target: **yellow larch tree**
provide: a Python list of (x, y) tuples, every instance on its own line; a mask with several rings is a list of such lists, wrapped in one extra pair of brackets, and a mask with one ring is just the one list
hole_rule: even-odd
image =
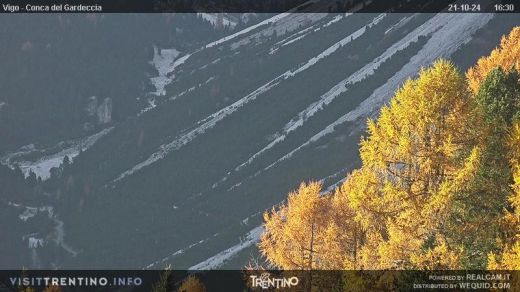
[[(368, 137), (362, 140), (360, 152), (363, 164), (362, 168), (352, 174), (346, 182), (345, 190), (349, 195), (351, 208), (356, 210), (358, 220), (367, 231), (367, 241), (362, 252), (365, 268), (379, 269), (428, 268), (457, 267), (457, 247), (445, 247), (449, 244), (443, 231), (443, 223), (451, 211), (450, 206), (454, 196), (474, 174), (479, 162), (479, 148), (470, 146), (476, 143), (468, 131), (472, 109), (464, 78), (449, 61), (439, 60), (431, 68), (422, 70), (418, 79), (407, 81), (391, 101), (389, 105), (382, 108), (380, 116), (376, 121), (368, 120)], [(426, 259), (441, 253), (451, 260), (434, 267)]]
[(328, 268), (340, 270), (342, 269), (355, 270), (362, 268), (360, 260), (361, 254), (360, 252), (365, 240), (365, 232), (360, 222), (356, 218), (356, 212), (350, 207), (348, 194), (343, 183), (331, 195), (331, 201), (329, 215), (329, 220), (324, 238), (324, 244), (326, 252), (324, 256), (328, 264)]
[(506, 210), (503, 221), (505, 226), (504, 230), (506, 242), (502, 245), (504, 246), (502, 252), (497, 255), (491, 252), (488, 256), (488, 269), (519, 270), (520, 268), (520, 122), (516, 122), (512, 128), (509, 144), (511, 160), (513, 171), (514, 182), (513, 187), (513, 191), (509, 197), (510, 209)]
[(328, 265), (324, 261), (323, 239), (327, 225), (327, 212), (330, 208), (330, 199), (320, 195), (322, 184), (317, 182), (311, 182), (307, 184), (302, 183), (297, 191), (291, 192), (288, 196), (287, 204), (283, 204), (278, 210), (274, 209), (270, 212), (264, 213), (264, 226), (265, 230), (261, 237), (259, 246), (262, 253), (270, 263), (279, 268), (297, 270), (308, 270), (324, 268)]
[(317, 183), (302, 184), (298, 190), (290, 194), (287, 204), (264, 214), (265, 230), (259, 245), (263, 254), (274, 266), (285, 269), (452, 269), (471, 268), (518, 269), (520, 260), (520, 95), (519, 76), (515, 68), (520, 68), (520, 26), (502, 39), (501, 45), (467, 72), (465, 78), (450, 61), (439, 60), (430, 68), (422, 69), (417, 79), (406, 81), (387, 105), (383, 107), (377, 120), (368, 120), (367, 137), (362, 139), (360, 149), (362, 167), (348, 175), (346, 181), (331, 194), (320, 195), (321, 185)]
[(498, 67), (502, 67), (506, 72), (515, 67), (520, 70), (520, 27), (516, 27), (507, 35), (502, 38), (500, 46), (493, 50), (490, 56), (479, 59), (476, 65), (472, 68), (470, 68), (466, 74), (471, 91), (475, 94), (478, 92), (481, 84), (492, 70)]
[(206, 288), (204, 284), (196, 277), (192, 275), (190, 275), (183, 281), (181, 285), (177, 291), (180, 292), (206, 292)]

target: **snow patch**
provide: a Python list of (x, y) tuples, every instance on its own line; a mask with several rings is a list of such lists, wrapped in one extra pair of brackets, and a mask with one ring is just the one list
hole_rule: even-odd
[(42, 238), (30, 237), (28, 239), (28, 246), (30, 249), (34, 249), (39, 247), (43, 247), (44, 243), (44, 240)]
[(27, 220), (35, 216), (40, 212), (46, 212), (48, 216), (51, 220), (54, 216), (54, 208), (51, 206), (32, 207), (30, 206), (23, 206), (20, 204), (9, 202), (8, 201), (8, 205), (19, 209), (22, 208), (23, 212), (18, 216), (21, 221), (27, 222)]
[(327, 27), (339, 21), (344, 18), (344, 15), (336, 15), (338, 16), (334, 16), (333, 19), (328, 22), (324, 25), (323, 26), (323, 27)]
[(418, 15), (417, 13), (410, 16), (401, 18), (398, 23), (397, 23), (389, 28), (385, 31), (385, 35), (393, 31), (402, 27), (408, 23), (411, 20)]
[(222, 265), (229, 259), (244, 249), (258, 242), (263, 231), (263, 226), (258, 226), (247, 233), (246, 238), (239, 243), (219, 253), (214, 256), (209, 258), (204, 261), (197, 264), (189, 268), (189, 270), (210, 270), (215, 269)]
[(179, 56), (180, 52), (175, 49), (160, 49), (154, 46), (154, 55), (152, 61), (150, 62), (157, 70), (161, 76), (165, 75), (171, 72), (171, 67), (174, 63), (175, 59)]
[(245, 34), (259, 27), (267, 25), (278, 21), (290, 15), (291, 13), (287, 12), (289, 13), (282, 13), (274, 16), (257, 24), (248, 27), (242, 30), (235, 33), (212, 42), (206, 45), (205, 48), (210, 48), (216, 46), (233, 39), (237, 37)]
[(237, 22), (227, 17), (222, 13), (197, 13), (198, 16), (212, 24), (213, 26), (217, 27), (219, 26), (228, 27), (232, 29), (237, 25)]
[(427, 66), (437, 59), (443, 57), (448, 57), (463, 45), (470, 41), (474, 33), (489, 22), (495, 14), (446, 14), (442, 13), (437, 15), (406, 36), (403, 40), (393, 46), (389, 50), (401, 49), (412, 41), (416, 40), (419, 36), (424, 35), (432, 34), (431, 38), (417, 54), (391, 78), (385, 84), (378, 88), (365, 100), (355, 109), (342, 116), (324, 129), (313, 136), (306, 142), (285, 155), (264, 169), (267, 170), (282, 161), (291, 157), (294, 153), (325, 136), (334, 132), (335, 127), (344, 123), (354, 121), (360, 118), (365, 117), (377, 110), (385, 103), (389, 100), (397, 88), (408, 78), (417, 74), (421, 67)]
[(184, 91), (169, 98), (169, 100), (175, 100), (178, 98), (183, 96), (188, 93), (209, 83), (215, 79), (215, 77), (210, 77), (203, 83), (199, 83), (198, 85), (190, 87), (189, 89), (185, 90)]
[[(261, 86), (246, 96), (241, 98), (232, 104), (201, 120), (196, 123), (196, 127), (190, 131), (177, 137), (174, 141), (160, 146), (158, 151), (154, 152), (145, 160), (119, 175), (113, 182), (117, 182), (128, 176), (133, 174), (141, 169), (150, 165), (158, 161), (163, 158), (171, 152), (179, 149), (210, 129), (214, 127), (217, 123), (238, 110), (245, 105), (254, 100), (260, 95), (266, 92), (276, 86), (284, 80), (291, 78), (317, 64), (319, 61), (335, 52), (342, 46), (363, 34), (366, 30), (367, 26), (371, 26), (377, 24), (387, 14), (380, 14), (368, 25), (355, 32), (311, 59), (293, 71), (289, 70)], [(271, 143), (273, 145), (283, 138), (279, 138)], [(341, 89), (337, 88), (338, 94)], [(335, 87), (340, 87), (339, 85)]]
[(150, 80), (155, 88), (155, 92), (151, 93), (157, 96), (162, 96), (166, 94), (165, 87), (170, 84), (174, 77), (171, 73), (175, 70), (175, 68), (184, 63), (190, 56), (190, 54), (185, 55), (179, 58), (180, 52), (175, 49), (159, 49), (156, 47), (154, 47), (154, 55), (152, 60), (149, 64), (153, 65), (158, 72), (158, 76), (152, 77)]
[[(64, 226), (64, 222), (58, 218), (58, 215), (54, 211), (54, 206), (44, 206), (38, 207), (24, 206), (20, 204), (16, 203), (8, 202), (8, 205), (19, 209), (22, 208), (25, 210), (19, 215), (20, 220), (25, 222), (29, 219), (33, 217), (39, 212), (47, 212), (48, 218), (52, 220), (54, 224), (54, 230), (52, 239), (57, 245), (61, 247), (75, 257), (79, 252), (75, 250), (67, 244), (64, 240), (65, 235)], [(32, 234), (23, 236), (21, 240), (29, 239), (29, 248), (35, 248), (39, 246), (43, 246), (44, 241), (34, 240), (31, 241), (31, 238), (38, 239), (34, 236), (38, 233), (34, 233)]]
[(252, 34), (247, 37), (242, 39), (235, 42), (230, 45), (231, 49), (234, 50), (244, 45), (248, 45), (252, 43), (257, 43), (261, 42), (266, 38), (273, 36), (273, 35), (280, 36), (284, 35), (296, 30), (300, 30), (302, 27), (311, 26), (322, 19), (327, 16), (327, 13), (290, 13), (282, 19), (272, 23), (273, 24), (260, 31)]
[(279, 50), (280, 48), (295, 42), (303, 38), (308, 35), (310, 30), (311, 31), (314, 27), (314, 25), (313, 25), (301, 30), (296, 32), (276, 43), (270, 48), (269, 53), (269, 54), (273, 54)]
[[(318, 101), (311, 104), (303, 111), (299, 113), (297, 117), (288, 122), (284, 127), (282, 134), (278, 135), (275, 139), (259, 151), (253, 155), (245, 162), (235, 168), (235, 172), (250, 164), (258, 157), (277, 144), (285, 140), (288, 134), (295, 130), (311, 117), (325, 106), (331, 102), (346, 89), (346, 84), (356, 82), (363, 79), (368, 75), (373, 74), (376, 68), (384, 61), (396, 52), (393, 50), (385, 56), (385, 53), (372, 62), (356, 72), (335, 86), (328, 92), (321, 96)], [(333, 45), (315, 57), (311, 59), (297, 70), (293, 72), (293, 76), (302, 71), (307, 69), (326, 57), (334, 53), (340, 48), (363, 35), (367, 29), (379, 23), (387, 14), (380, 14), (373, 19), (370, 23), (354, 32)]]
[(35, 152), (44, 152), (44, 149), (40, 150), (36, 149), (33, 144), (22, 147), (18, 152), (8, 154), (0, 159), (0, 163), (8, 166), (13, 169), (15, 169), (17, 165), (21, 169), (25, 176), (28, 177), (32, 171), (43, 180), (49, 179), (51, 174), (50, 170), (55, 167), (59, 167), (62, 163), (65, 156), (68, 156), (71, 162), (81, 151), (85, 151), (93, 145), (103, 136), (109, 133), (114, 127), (110, 127), (90, 136), (78, 141), (70, 141), (72, 145), (71, 146), (51, 155), (47, 155), (40, 158), (36, 161), (29, 161), (23, 160), (23, 156)]
[[(258, 242), (264, 230), (263, 225), (261, 225), (254, 228), (247, 233), (244, 240), (239, 240), (241, 242), (189, 268), (189, 270), (209, 270), (216, 269), (241, 251)], [(343, 178), (328, 186), (327, 189), (323, 190), (320, 194), (324, 195), (332, 191), (346, 179)], [(325, 183), (328, 180), (342, 174), (347, 169), (341, 169), (341, 170), (318, 181)], [(250, 218), (251, 218), (263, 213), (263, 211), (260, 211), (246, 218), (241, 221), (242, 225), (248, 225)], [(286, 201), (284, 200), (272, 206), (272, 208), (278, 208)], [(271, 208), (264, 210), (267, 211), (271, 210)]]
[(188, 250), (194, 247), (204, 243), (206, 242), (213, 237), (215, 237), (220, 234), (216, 233), (212, 237), (201, 240), (192, 244), (191, 244), (185, 248), (178, 250), (171, 254), (146, 266), (142, 269), (150, 269), (157, 266), (157, 265), (161, 263), (165, 263), (175, 257), (184, 253)]
[(155, 108), (157, 106), (155, 97), (149, 97), (147, 100), (148, 105), (143, 109), (139, 112), (138, 116), (139, 116), (150, 110)]

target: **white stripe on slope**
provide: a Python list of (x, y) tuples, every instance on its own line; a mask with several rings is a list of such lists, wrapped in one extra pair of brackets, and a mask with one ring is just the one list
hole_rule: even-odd
[[(243, 250), (260, 241), (260, 237), (264, 230), (263, 225), (261, 225), (254, 228), (246, 234), (246, 238), (239, 243), (189, 268), (189, 270), (210, 270), (215, 269), (223, 265), (227, 261), (231, 258), (236, 255)], [(340, 184), (346, 179), (344, 177), (338, 181), (330, 185), (324, 190), (319, 194), (324, 195), (332, 191)], [(342, 170), (319, 180), (321, 183), (330, 178), (337, 175), (344, 171)], [(273, 206), (275, 209), (285, 202), (285, 200)], [(271, 209), (271, 208), (264, 210), (267, 211)], [(262, 211), (258, 213), (264, 213)], [(253, 216), (247, 217), (249, 218)]]
[(227, 41), (235, 38), (239, 36), (247, 33), (261, 26), (267, 25), (273, 23), (274, 23), (290, 15), (292, 13), (288, 12), (286, 13), (282, 13), (261, 22), (257, 24), (253, 25), (233, 34), (222, 38), (206, 45), (205, 48), (210, 48), (221, 44)]
[(178, 250), (171, 254), (146, 266), (142, 269), (146, 269), (157, 268), (160, 263), (165, 264), (169, 261), (176, 256), (183, 254), (190, 249), (194, 247), (204, 243), (211, 239), (213, 237), (215, 237), (219, 234), (217, 233), (212, 236), (208, 238), (200, 240), (194, 243), (193, 243), (186, 247), (182, 249)]
[[(369, 115), (381, 107), (381, 105), (387, 102), (398, 87), (401, 84), (408, 78), (417, 74), (421, 67), (430, 65), (436, 59), (443, 57), (448, 57), (458, 49), (462, 45), (468, 42), (476, 31), (488, 23), (494, 15), (492, 14), (439, 14), (428, 22), (431, 23), (444, 23), (441, 29), (437, 30), (421, 50), (399, 71), (383, 85), (375, 90), (370, 97), (365, 100), (355, 109), (342, 116), (324, 129), (313, 136), (306, 142), (285, 155), (264, 169), (267, 170), (282, 161), (289, 158), (295, 153), (301, 149), (329, 134), (334, 132), (335, 127), (346, 122), (350, 122)], [(446, 22), (438, 18), (445, 18)]]
[[(215, 126), (220, 121), (235, 112), (243, 106), (250, 102), (255, 100), (258, 96), (266, 92), (277, 85), (284, 80), (291, 78), (317, 64), (319, 61), (333, 53), (341, 47), (341, 43), (345, 44), (358, 37), (366, 30), (366, 26), (351, 35), (314, 57), (310, 59), (300, 67), (293, 71), (289, 70), (261, 86), (246, 96), (241, 98), (232, 104), (201, 120), (196, 123), (196, 128), (182, 135), (173, 141), (167, 144), (161, 145), (158, 151), (155, 152), (145, 160), (132, 167), (131, 169), (127, 170), (114, 180), (114, 183), (138, 171), (143, 168), (152, 164), (163, 158), (169, 153), (179, 149), (190, 142), (197, 137)], [(386, 14), (379, 14), (369, 25), (379, 22)]]
[(284, 13), (279, 14), (272, 17), (259, 23), (246, 28), (238, 32), (220, 39), (216, 41), (210, 43), (205, 46), (205, 48), (209, 48), (214, 46), (219, 45), (227, 41), (249, 32), (259, 27), (277, 22), (282, 19), (290, 15), (294, 15), (297, 10), (301, 7), (303, 7), (309, 4), (318, 2), (320, 0), (310, 0), (304, 3), (303, 3), (296, 7)]
[(315, 29), (315, 25), (310, 26), (304, 29), (292, 34), (289, 36), (274, 44), (269, 50), (269, 54), (273, 54), (281, 48), (294, 43), (304, 38), (314, 32), (318, 31), (322, 28), (328, 27), (337, 22), (352, 15), (352, 13), (345, 13), (347, 14), (338, 15), (334, 16), (332, 20), (316, 28)]
[[(380, 56), (336, 85), (326, 93), (321, 96), (318, 101), (314, 102), (301, 112), (284, 126), (283, 133), (279, 135), (271, 142), (252, 156), (246, 161), (234, 169), (238, 171), (242, 168), (252, 163), (255, 159), (266, 151), (284, 140), (289, 133), (295, 130), (316, 113), (332, 101), (343, 92), (346, 91), (346, 84), (358, 82), (367, 76), (373, 74), (380, 64), (393, 55), (397, 50), (401, 49), (398, 45), (394, 45)], [(368, 25), (361, 28), (330, 47), (317, 56), (313, 58), (309, 61), (307, 66), (313, 65), (322, 59), (330, 55), (336, 51), (341, 47), (358, 38), (365, 33), (367, 27), (371, 27), (379, 23), (386, 14), (380, 14), (375, 18)], [(296, 73), (301, 69), (306, 70), (303, 65)], [(407, 42), (406, 45), (407, 47), (410, 42)]]
[(232, 257), (244, 249), (258, 242), (263, 231), (263, 226), (258, 226), (247, 233), (245, 240), (243, 240), (238, 244), (231, 247), (189, 268), (189, 270), (209, 270), (217, 268), (226, 262), (225, 261)]
[[(190, 53), (178, 58), (175, 56), (176, 59), (170, 66), (166, 67), (157, 68), (159, 72), (159, 75), (150, 79), (152, 83), (156, 87), (156, 91), (152, 93), (158, 96), (162, 96), (166, 94), (165, 88), (175, 79), (175, 75), (171, 74), (177, 66), (184, 64), (192, 55), (201, 51), (204, 49), (213, 47), (221, 44), (229, 40), (231, 40), (239, 36), (247, 33), (261, 26), (271, 24), (276, 22), (291, 14), (289, 13), (281, 13), (259, 23), (243, 29), (233, 34), (214, 41), (207, 44), (203, 47), (197, 49), (191, 53)], [(154, 61), (156, 58), (154, 54)]]

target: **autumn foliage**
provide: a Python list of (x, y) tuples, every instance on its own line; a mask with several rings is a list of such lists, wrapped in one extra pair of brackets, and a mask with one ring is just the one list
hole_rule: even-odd
[(177, 291), (180, 292), (205, 292), (206, 290), (205, 286), (204, 285), (199, 279), (192, 275), (188, 277), (183, 281), (181, 285)]
[(360, 152), (362, 167), (350, 173), (345, 181), (332, 192), (323, 194), (322, 185), (316, 182), (304, 183), (295, 191), (289, 194), (287, 203), (264, 214), (265, 228), (259, 246), (262, 253), (270, 264), (281, 269), (311, 270), (316, 269), (382, 270), (391, 269), (520, 269), (520, 80), (516, 69), (520, 63), (520, 28), (515, 28), (488, 57), (484, 57), (464, 75), (449, 61), (439, 60), (430, 67), (422, 70), (417, 79), (407, 81), (395, 94), (388, 105), (383, 107), (377, 120), (368, 120), (367, 137), (361, 139)]
[(478, 92), (480, 85), (484, 80), (488, 74), (490, 72), (497, 67), (501, 67), (507, 71), (513, 68), (520, 69), (520, 27), (515, 27), (510, 33), (509, 35), (503, 37), (499, 48), (497, 48), (491, 52), (490, 56), (484, 57), (478, 60), (477, 65), (469, 69), (467, 73), (468, 84), (474, 95)]

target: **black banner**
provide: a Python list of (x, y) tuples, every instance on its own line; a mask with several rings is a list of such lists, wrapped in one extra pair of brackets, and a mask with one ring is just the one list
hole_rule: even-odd
[(310, 0), (40, 0), (36, 1), (26, 0), (1, 0), (0, 12), (5, 13), (191, 13), (198, 12), (221, 13), (276, 13), (285, 12), (310, 13), (345, 12), (368, 13), (394, 12), (405, 13), (435, 13), (439, 12), (454, 13), (509, 13), (518, 12), (518, 0), (464, 0), (460, 1), (450, 0)]
[(229, 270), (196, 271), (166, 270), (155, 271), (145, 270), (127, 270), (119, 271), (115, 270), (99, 271), (64, 270), (54, 271), (41, 270), (17, 271), (0, 271), (0, 291), (72, 291), (267, 291), (274, 291), (282, 289), (286, 291), (419, 291), (423, 290), (440, 291), (501, 290), (520, 291), (520, 271), (332, 271), (303, 271)]

